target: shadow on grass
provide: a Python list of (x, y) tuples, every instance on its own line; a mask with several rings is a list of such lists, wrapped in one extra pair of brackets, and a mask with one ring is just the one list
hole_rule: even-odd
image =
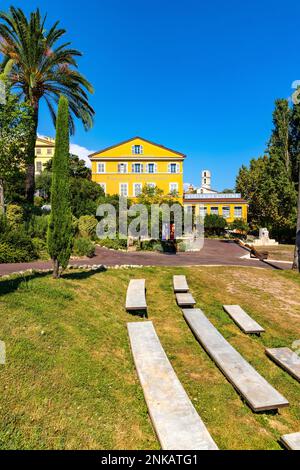
[(50, 275), (48, 274), (50, 273), (46, 272), (37, 273), (20, 274), (12, 275), (10, 278), (1, 280), (1, 277), (0, 280), (0, 297), (9, 293), (16, 291), (22, 283), (31, 281), (31, 280), (36, 278), (40, 278)]
[[(0, 279), (0, 297), (15, 291), (19, 289), (20, 284), (29, 282), (34, 279), (41, 278), (48, 276), (52, 277), (52, 273), (46, 272), (35, 272), (31, 273), (17, 274), (12, 274), (10, 278)], [(66, 271), (68, 272), (62, 274), (61, 277), (63, 279), (77, 280), (84, 279), (88, 278), (100, 272), (103, 272), (107, 270), (105, 267), (101, 267), (101, 268), (93, 270), (85, 271), (76, 271), (72, 272)]]
[(75, 280), (86, 279), (98, 273), (107, 271), (107, 268), (103, 267), (93, 270), (88, 270), (86, 271), (82, 270), (77, 270), (71, 271), (73, 272), (67, 271), (68, 272), (62, 274), (61, 277), (63, 279)]

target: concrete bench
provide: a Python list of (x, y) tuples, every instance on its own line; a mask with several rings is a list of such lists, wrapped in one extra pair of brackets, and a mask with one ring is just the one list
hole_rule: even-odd
[(190, 290), (189, 289), (186, 279), (186, 276), (182, 275), (174, 275), (173, 278), (173, 284), (174, 292), (177, 293), (186, 293)]
[(281, 348), (267, 348), (265, 351), (268, 356), (298, 381), (300, 382), (300, 358), (297, 354), (287, 347)]
[(284, 446), (289, 450), (300, 450), (300, 432), (296, 432), (296, 433), (287, 434), (282, 436), (281, 437), (280, 439)]
[(244, 333), (249, 334), (259, 334), (265, 331), (259, 324), (255, 321), (238, 305), (223, 305), (223, 309), (227, 312), (232, 319), (239, 327)]
[(127, 324), (132, 352), (138, 376), (141, 383), (151, 419), (162, 449), (167, 450), (216, 450), (217, 447), (178, 379), (162, 347), (151, 321), (145, 322), (135, 322)]
[(197, 303), (196, 302), (193, 297), (190, 293), (176, 293), (176, 299), (179, 306), (183, 308), (186, 307), (195, 307), (193, 306)]
[(139, 310), (147, 310), (147, 307), (145, 293), (145, 279), (132, 279), (129, 283), (127, 291), (126, 300), (126, 310), (130, 311)]
[(271, 386), (225, 339), (206, 317), (200, 309), (184, 309), (183, 314), (192, 331), (203, 347), (230, 382), (242, 396), (254, 412), (281, 408), (280, 407), (288, 406), (288, 401)]

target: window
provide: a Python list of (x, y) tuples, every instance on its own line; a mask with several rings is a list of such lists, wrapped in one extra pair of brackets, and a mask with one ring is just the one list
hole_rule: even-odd
[(205, 206), (200, 206), (199, 209), (199, 214), (201, 217), (205, 217), (207, 213), (207, 207)]
[(170, 183), (169, 185), (169, 189), (170, 193), (177, 192), (178, 192), (178, 183)]
[(105, 173), (105, 163), (98, 163), (97, 166), (97, 173)]
[(205, 177), (204, 179), (204, 183), (205, 185), (207, 181)]
[(211, 207), (210, 211), (211, 215), (217, 215), (219, 214), (218, 207)]
[(118, 172), (121, 173), (127, 173), (127, 164), (125, 163), (121, 163), (119, 164), (118, 165)]
[(142, 191), (142, 183), (134, 183), (133, 188), (133, 195), (136, 197), (140, 195)]
[(126, 183), (121, 183), (120, 186), (120, 193), (119, 191), (120, 196), (127, 197), (128, 195), (128, 184)]
[(204, 171), (204, 177), (208, 176), (207, 175), (206, 171), (205, 173)]
[(42, 151), (41, 153), (41, 148), (37, 148), (36, 151), (36, 155), (41, 155)]
[(241, 219), (242, 217), (242, 210), (241, 206), (238, 206), (234, 208), (234, 218), (237, 219)]
[(52, 155), (52, 148), (48, 148), (47, 151), (47, 155)]
[(98, 183), (101, 188), (103, 189), (105, 195), (106, 193), (106, 183)]
[(228, 206), (224, 207), (222, 207), (222, 214), (223, 218), (227, 219), (228, 218), (230, 217), (230, 207)]
[(157, 172), (157, 165), (153, 163), (148, 163), (147, 166), (147, 173), (151, 173), (152, 174)]
[(149, 182), (148, 184), (147, 182), (147, 186), (150, 188), (155, 188), (156, 186), (156, 184), (154, 183)]
[(143, 154), (143, 146), (141, 145), (133, 145), (132, 148), (132, 154), (138, 155)]
[(136, 163), (132, 164), (132, 172), (135, 173), (142, 173), (143, 171), (143, 164), (139, 163)]
[(172, 163), (168, 165), (168, 172), (171, 173), (179, 173), (180, 167), (179, 169), (179, 164), (173, 163)]
[(37, 163), (36, 161), (36, 172), (42, 172), (42, 162), (38, 161)]

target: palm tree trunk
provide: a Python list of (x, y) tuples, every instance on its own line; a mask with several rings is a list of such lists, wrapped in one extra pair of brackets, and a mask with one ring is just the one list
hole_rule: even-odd
[(299, 160), (298, 178), (299, 177), (298, 191), (298, 195), (297, 216), (297, 220), (296, 239), (293, 265), (292, 269), (298, 269), (300, 273), (300, 162)]
[(26, 169), (25, 190), (26, 198), (29, 203), (34, 203), (35, 185), (35, 150), (37, 133), (38, 123), (38, 112), (39, 106), (37, 102), (33, 106), (33, 116), (27, 150)]
[(3, 215), (5, 213), (4, 196), (4, 190), (3, 181), (0, 177), (0, 215)]

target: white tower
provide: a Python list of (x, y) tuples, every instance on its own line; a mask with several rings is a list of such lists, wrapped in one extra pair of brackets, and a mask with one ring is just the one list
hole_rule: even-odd
[(208, 170), (203, 170), (201, 176), (201, 188), (203, 188), (205, 190), (210, 190), (211, 188), (211, 172)]

